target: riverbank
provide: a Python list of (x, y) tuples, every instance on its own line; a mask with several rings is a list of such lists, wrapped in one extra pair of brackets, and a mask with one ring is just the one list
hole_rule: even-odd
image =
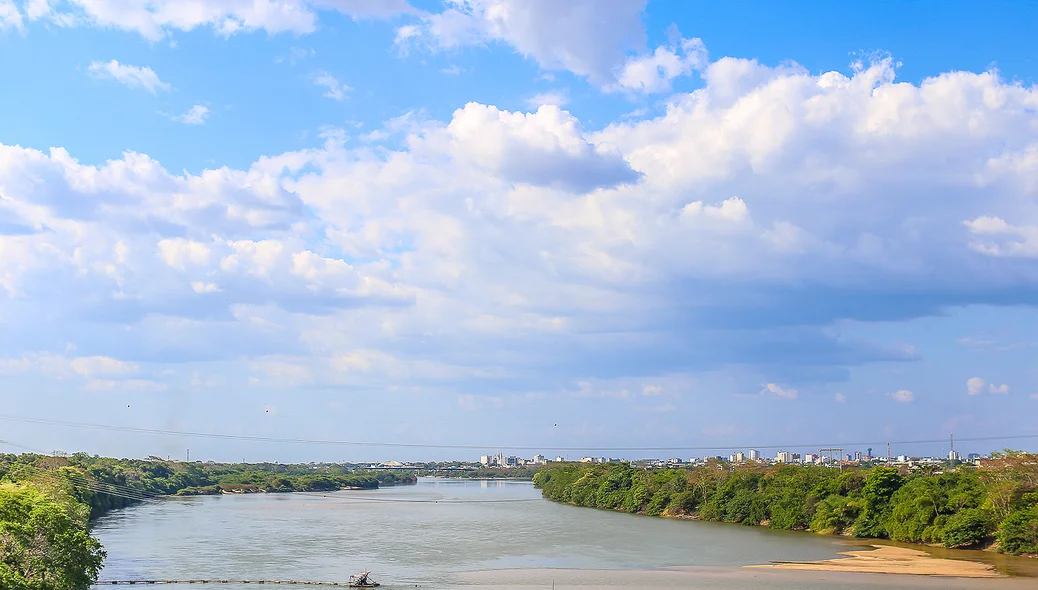
[(996, 547), (999, 552), (1017, 555), (1038, 553), (1038, 541), (1033, 532), (1038, 525), (1037, 455), (1013, 453), (978, 468), (968, 465), (935, 472), (911, 472), (884, 465), (851, 466), (842, 472), (827, 467), (799, 465), (715, 464), (693, 468), (638, 469), (624, 462), (605, 465), (579, 464), (552, 465), (540, 471), (533, 480), (545, 498), (565, 504), (645, 515), (693, 519), (869, 539), (886, 539), (925, 546), (941, 545), (946, 548)]
[(970, 577), (898, 576), (840, 571), (809, 571), (698, 566), (660, 569), (620, 569), (602, 570), (580, 569), (520, 569), (480, 571), (458, 574), (458, 581), (466, 587), (491, 587), (502, 590), (542, 590), (553, 586), (559, 590), (567, 588), (592, 588), (606, 590), (628, 590), (633, 587), (650, 587), (656, 589), (711, 588), (725, 588), (784, 590), (829, 590), (833, 588), (866, 588), (908, 590), (988, 590), (1021, 590), (1034, 588), (1034, 579), (1003, 577), (976, 578)]
[(840, 552), (847, 557), (809, 562), (796, 562), (745, 566), (746, 568), (815, 571), (894, 574), (902, 574), (975, 578), (996, 578), (1002, 576), (993, 566), (978, 562), (961, 560), (937, 558), (924, 551), (899, 547), (880, 545), (873, 545), (872, 549)]

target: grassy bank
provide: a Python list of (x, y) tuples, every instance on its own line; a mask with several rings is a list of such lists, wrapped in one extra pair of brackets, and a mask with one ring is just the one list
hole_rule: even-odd
[(685, 517), (771, 527), (777, 529), (800, 530), (957, 547), (990, 547), (1009, 554), (1038, 554), (1038, 454), (1003, 453), (981, 468), (959, 467), (954, 470), (910, 473), (889, 467), (865, 467), (840, 470), (815, 466), (773, 466), (712, 464), (690, 469), (636, 469), (627, 464), (562, 464), (541, 470), (533, 479), (546, 498), (575, 505), (657, 516)]

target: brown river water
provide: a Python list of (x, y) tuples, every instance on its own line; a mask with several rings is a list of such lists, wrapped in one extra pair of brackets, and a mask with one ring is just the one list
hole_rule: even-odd
[[(839, 553), (868, 545), (849, 539), (726, 524), (652, 518), (562, 505), (544, 500), (530, 482), (444, 480), (424, 478), (417, 485), (331, 493), (262, 494), (166, 498), (110, 514), (99, 521), (94, 531), (109, 552), (101, 580), (177, 579), (217, 579), (346, 581), (351, 573), (369, 570), (386, 590), (494, 587), (519, 589), (574, 588), (777, 588), (786, 589), (863, 588), (1037, 588), (1038, 577), (1038, 561), (979, 552), (927, 549), (940, 557), (986, 561), (1011, 577), (990, 580), (878, 574), (752, 570), (741, 566), (782, 561), (809, 561), (837, 558)], [(161, 585), (164, 590), (256, 590), (257, 585)]]

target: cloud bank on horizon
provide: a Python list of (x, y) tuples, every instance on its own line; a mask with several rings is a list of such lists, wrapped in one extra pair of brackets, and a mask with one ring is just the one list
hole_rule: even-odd
[[(119, 42), (117, 50), (85, 57), (60, 75), (107, 99), (99, 113), (128, 101), (137, 119), (103, 115), (144, 146), (156, 137), (159, 124), (184, 123), (175, 133), (209, 134), (169, 149), (169, 162), (134, 146), (100, 157), (0, 133), (0, 413), (191, 430), (451, 444), (528, 444), (550, 446), (669, 446), (819, 443), (1032, 432), (1038, 383), (1029, 336), (1038, 280), (1038, 88), (997, 70), (965, 71), (951, 65), (915, 80), (900, 80), (896, 58), (877, 54), (838, 71), (714, 54), (703, 38), (648, 28), (645, 1), (457, 0), (439, 4), (337, 0), (162, 2), (0, 0), (0, 27), (5, 49), (82, 32)], [(282, 99), (191, 85), (196, 43), (218, 48), (239, 38), (288, 54), (275, 65), (267, 48), (247, 64), (325, 102), (303, 126), (304, 144), (252, 155), (244, 145), (191, 167), (192, 148), (235, 130), (218, 126), (244, 108), (255, 114)], [(355, 103), (389, 87), (375, 70), (346, 77), (336, 68), (335, 34), (350, 27), (379, 31), (381, 59), (435, 74), (457, 96), (441, 118), (423, 106), (421, 93), (375, 97), (400, 105), (398, 116), (363, 122)], [(185, 443), (4, 424), (13, 441), (126, 454), (176, 453)], [(496, 73), (448, 64), (467, 55), (500, 57), (530, 78), (499, 102)], [(284, 458), (304, 458), (330, 450), (267, 449)], [(211, 442), (210, 455), (241, 455), (233, 444)], [(665, 17), (693, 32), (679, 11)]]

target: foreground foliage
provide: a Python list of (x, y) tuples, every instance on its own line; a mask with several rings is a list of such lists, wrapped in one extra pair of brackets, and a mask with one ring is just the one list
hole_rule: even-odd
[(692, 469), (636, 469), (625, 463), (603, 464), (566, 464), (544, 468), (533, 479), (546, 498), (575, 505), (659, 516), (681, 516), (791, 530), (808, 530), (829, 534), (845, 534), (866, 538), (887, 538), (903, 542), (935, 544), (960, 548), (984, 546), (996, 540), (998, 549), (1009, 554), (1038, 553), (1038, 455), (1006, 452), (979, 468), (960, 466), (954, 470), (905, 473), (886, 466), (855, 468), (844, 471), (818, 466), (761, 466), (750, 464), (734, 468), (719, 462)]

